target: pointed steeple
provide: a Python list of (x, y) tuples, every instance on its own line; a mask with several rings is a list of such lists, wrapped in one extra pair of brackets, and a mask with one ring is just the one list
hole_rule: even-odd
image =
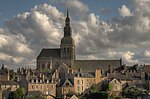
[(67, 14), (65, 22), (66, 20), (66, 26), (64, 28), (64, 37), (71, 37), (72, 34), (71, 33), (70, 21), (69, 14), (69, 10), (67, 8)]
[(70, 21), (69, 14), (69, 10), (67, 8), (67, 14), (66, 21), (66, 25), (70, 26)]
[(69, 18), (69, 11), (67, 7), (67, 18)]

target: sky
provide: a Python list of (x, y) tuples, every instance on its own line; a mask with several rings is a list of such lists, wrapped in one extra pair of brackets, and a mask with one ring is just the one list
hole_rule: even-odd
[(60, 48), (60, 41), (63, 36), (63, 29), (65, 24), (66, 10), (68, 8), (70, 13), (72, 32), (76, 45), (76, 49), (77, 59), (97, 59), (106, 60), (123, 59), (123, 63), (128, 65), (139, 64), (150, 64), (149, 60), (150, 60), (150, 4), (150, 0), (86, 0), (8, 0), (1, 0), (0, 3), (0, 64), (5, 64), (9, 68), (15, 69), (19, 67), (26, 67), (24, 66), (35, 68), (36, 66), (36, 58), (40, 52), (42, 48)]

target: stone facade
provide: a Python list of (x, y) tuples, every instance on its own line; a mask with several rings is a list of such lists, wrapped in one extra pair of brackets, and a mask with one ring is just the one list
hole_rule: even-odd
[(101, 71), (102, 70), (98, 69), (96, 70), (94, 75), (90, 74), (91, 73), (82, 72), (82, 70), (80, 70), (75, 74), (74, 81), (74, 87), (75, 93), (79, 94), (83, 93), (87, 93), (91, 87), (92, 86), (101, 82), (102, 81), (101, 76)]
[(2, 92), (2, 99), (7, 99), (9, 95), (10, 92), (13, 91), (15, 91), (18, 87), (19, 89), (19, 84), (13, 81), (1, 81), (0, 84), (0, 88)]
[(74, 89), (74, 85), (72, 81), (70, 80), (72, 79), (63, 79), (65, 80), (61, 80), (57, 87), (57, 97), (65, 96), (66, 95), (71, 94), (69, 95), (75, 94)]
[(121, 92), (122, 90), (122, 83), (115, 78), (113, 79), (109, 82), (109, 86), (113, 87), (112, 88), (111, 91), (117, 92)]

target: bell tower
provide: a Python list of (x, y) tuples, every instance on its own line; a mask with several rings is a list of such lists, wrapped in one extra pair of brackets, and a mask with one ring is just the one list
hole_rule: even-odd
[(61, 60), (69, 66), (71, 67), (71, 65), (72, 67), (75, 59), (75, 43), (73, 38), (72, 37), (72, 30), (70, 26), (70, 23), (69, 12), (67, 8), (67, 16), (65, 22), (64, 32), (64, 36), (61, 40), (61, 44), (60, 47), (61, 51), (60, 55), (61, 53), (60, 57), (61, 55)]

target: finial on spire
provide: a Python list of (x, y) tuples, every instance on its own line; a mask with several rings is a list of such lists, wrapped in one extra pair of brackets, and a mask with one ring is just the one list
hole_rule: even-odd
[(67, 7), (67, 16), (69, 19), (69, 11)]

